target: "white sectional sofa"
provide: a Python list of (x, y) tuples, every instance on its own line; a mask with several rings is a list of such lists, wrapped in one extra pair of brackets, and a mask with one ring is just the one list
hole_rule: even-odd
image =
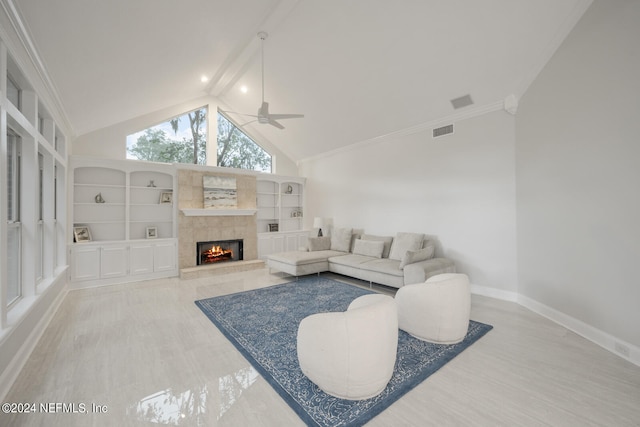
[(267, 257), (267, 264), (270, 269), (281, 271), (294, 276), (300, 276), (328, 271), (352, 277), (372, 283), (377, 283), (398, 288), (408, 284), (421, 283), (433, 275), (456, 272), (454, 262), (446, 258), (435, 258), (435, 243), (424, 234), (414, 233), (399, 233), (395, 236), (382, 236), (354, 233), (352, 229), (335, 229), (331, 237), (309, 237), (308, 249), (304, 250), (272, 254)]

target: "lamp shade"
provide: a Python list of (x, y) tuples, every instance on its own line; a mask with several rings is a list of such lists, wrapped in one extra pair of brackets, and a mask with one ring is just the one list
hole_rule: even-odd
[(324, 227), (324, 218), (320, 217), (315, 217), (314, 220), (313, 224), (313, 228), (320, 228)]

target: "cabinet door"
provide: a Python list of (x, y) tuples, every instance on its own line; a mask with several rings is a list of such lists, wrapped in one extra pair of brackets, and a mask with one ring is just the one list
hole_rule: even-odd
[(296, 234), (290, 234), (285, 236), (285, 250), (288, 251), (297, 251), (299, 248), (299, 243), (298, 235)]
[(99, 278), (100, 274), (100, 248), (96, 246), (87, 247), (75, 246), (73, 250), (73, 255), (72, 260), (73, 264), (72, 275), (72, 280), (76, 281), (89, 280), (95, 280)]
[(302, 232), (297, 235), (298, 243), (298, 247), (306, 247), (308, 246), (308, 242), (309, 234), (308, 232)]
[(270, 254), (274, 253), (273, 248), (273, 240), (271, 236), (267, 236), (259, 235), (258, 238), (258, 259), (264, 259)]
[(272, 239), (273, 241), (273, 249), (274, 253), (283, 252), (285, 251), (285, 237), (282, 235), (274, 235)]
[(131, 275), (151, 273), (154, 271), (154, 249), (152, 244), (148, 243), (141, 243), (137, 244), (132, 244), (130, 252)]
[(100, 278), (106, 278), (121, 277), (127, 275), (127, 247), (124, 245), (120, 245), (116, 246), (106, 246), (102, 248), (100, 258)]
[(176, 261), (176, 246), (175, 241), (170, 241), (168, 242), (158, 242), (154, 247), (154, 271), (158, 272), (161, 271), (167, 271), (175, 269)]

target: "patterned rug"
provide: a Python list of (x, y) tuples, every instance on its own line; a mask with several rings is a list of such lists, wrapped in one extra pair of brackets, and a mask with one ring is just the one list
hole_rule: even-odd
[(385, 390), (377, 396), (366, 400), (353, 401), (336, 398), (323, 392), (302, 373), (297, 360), (296, 343), (298, 326), (301, 320), (311, 314), (320, 312), (345, 311), (352, 300), (371, 291), (332, 280), (314, 276), (279, 285), (194, 302), (258, 371), (301, 418), (308, 426), (361, 426), (381, 412), (488, 332), (492, 326), (472, 321), (466, 338), (460, 343), (452, 345), (440, 345), (423, 342), (400, 330), (396, 365), (393, 376)]

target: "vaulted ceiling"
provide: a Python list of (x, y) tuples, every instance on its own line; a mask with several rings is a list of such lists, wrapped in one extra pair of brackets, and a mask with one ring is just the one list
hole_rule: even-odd
[[(305, 113), (304, 119), (283, 120), (284, 130), (255, 123), (247, 126), (297, 161), (402, 130), (451, 118), (461, 111), (480, 111), (513, 95), (519, 99), (592, 0), (397, 0), (177, 0), (68, 0), (62, 1), (14, 0), (76, 136), (206, 95), (214, 95), (231, 111), (255, 114), (261, 102), (260, 41), (255, 34), (264, 30), (270, 34), (264, 43), (265, 61), (265, 97), (272, 113)], [(450, 100), (470, 93), (474, 104), (455, 111)], [(230, 115), (240, 124), (250, 120), (240, 115)], [(200, 80), (203, 75), (210, 79), (205, 84)]]

